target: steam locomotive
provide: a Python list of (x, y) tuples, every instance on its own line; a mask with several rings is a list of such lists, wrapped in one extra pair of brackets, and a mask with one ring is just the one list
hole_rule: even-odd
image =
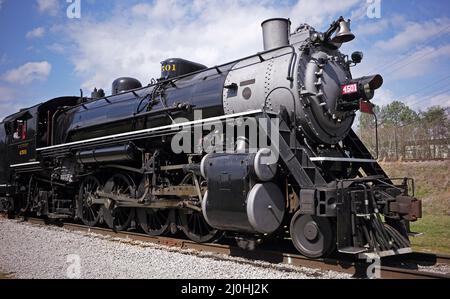
[(407, 224), (421, 217), (421, 202), (414, 197), (413, 181), (407, 178), (397, 179), (389, 178), (352, 129), (357, 111), (371, 112), (373, 93), (384, 83), (380, 74), (353, 79), (350, 68), (362, 62), (363, 54), (355, 51), (350, 57), (339, 51), (341, 45), (354, 39), (349, 20), (340, 17), (323, 33), (304, 23), (292, 32), (290, 20), (279, 18), (262, 22), (264, 51), (218, 66), (210, 67), (178, 58), (162, 61), (161, 77), (144, 87), (137, 79), (123, 77), (114, 81), (111, 95), (105, 96), (105, 91), (95, 89), (90, 97), (80, 96), (59, 97), (20, 111), (4, 119), (0, 126), (0, 209), (11, 215), (30, 215), (60, 219), (76, 219), (89, 226), (104, 225), (118, 231), (139, 228), (149, 235), (157, 236), (182, 231), (188, 238), (197, 242), (213, 242), (222, 237), (235, 238), (240, 247), (251, 249), (264, 240), (289, 238), (301, 254), (313, 258), (324, 257), (335, 251), (363, 258), (375, 254), (382, 256), (411, 252)]

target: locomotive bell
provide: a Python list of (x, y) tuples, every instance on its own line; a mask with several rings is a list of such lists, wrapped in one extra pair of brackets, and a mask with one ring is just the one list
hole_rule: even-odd
[(342, 19), (339, 23), (339, 30), (336, 34), (332, 39), (331, 42), (339, 44), (344, 43), (351, 41), (355, 38), (355, 35), (351, 32), (350, 27), (350, 20), (346, 21)]

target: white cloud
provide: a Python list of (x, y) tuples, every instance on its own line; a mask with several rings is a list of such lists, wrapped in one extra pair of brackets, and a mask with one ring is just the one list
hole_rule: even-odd
[(70, 23), (65, 35), (74, 46), (75, 54), (71, 59), (79, 76), (85, 79), (81, 87), (90, 89), (96, 86), (107, 88), (114, 78), (121, 76), (135, 76), (144, 83), (148, 83), (151, 77), (159, 77), (160, 61), (170, 57), (180, 57), (196, 61), (210, 66), (227, 62), (262, 50), (261, 22), (270, 17), (291, 17), (294, 31), (296, 24), (308, 22), (326, 28), (335, 17), (361, 2), (357, 0), (333, 0), (331, 4), (324, 5), (312, 0), (305, 0), (290, 6), (274, 0), (256, 1), (233, 0), (225, 2), (217, 0), (211, 1), (193, 0), (195, 1), (157, 0), (152, 3), (142, 3), (116, 10), (107, 20), (99, 21), (94, 17), (84, 16), (78, 23)]
[(0, 0), (0, 9), (1, 11), (4, 1), (4, 0)]
[(425, 42), (432, 42), (434, 37), (438, 38), (442, 35), (450, 34), (450, 19), (446, 18), (442, 19), (437, 19), (427, 22), (420, 23), (418, 22), (404, 22), (404, 29), (399, 33), (393, 37), (387, 40), (382, 40), (377, 42), (375, 46), (383, 50), (388, 51), (399, 51), (410, 48), (416, 48), (416, 45)]
[(375, 91), (375, 95), (371, 102), (381, 107), (382, 106), (384, 106), (390, 103), (395, 100), (395, 96), (393, 92), (390, 90), (384, 87), (381, 87), (381, 88)]
[[(358, 15), (358, 13), (362, 8), (367, 6), (366, 1), (354, 0), (327, 0), (326, 2), (314, 0), (301, 0), (293, 7), (290, 14), (297, 20), (301, 19), (301, 22), (305, 22), (313, 26), (315, 26), (319, 29), (327, 26), (342, 13), (350, 11), (349, 19), (351, 15)], [(351, 10), (354, 8), (354, 11)]]
[(50, 73), (52, 68), (51, 64), (46, 61), (40, 62), (30, 62), (23, 65), (15, 69), (10, 70), (5, 73), (2, 77), (2, 79), (8, 82), (12, 83), (23, 84), (27, 84), (32, 82), (36, 80), (41, 81), (46, 80)]
[(386, 35), (390, 30), (398, 28), (400, 31), (391, 38), (377, 41), (374, 46), (370, 46), (371, 41), (366, 41), (365, 58), (361, 64), (354, 68), (353, 73), (355, 77), (363, 76), (372, 73), (380, 73), (384, 77), (386, 84), (393, 84), (400, 85), (410, 84), (408, 80), (425, 76), (428, 80), (430, 76), (430, 71), (437, 72), (442, 71), (449, 62), (450, 54), (450, 44), (444, 44), (445, 40), (442, 36), (450, 34), (450, 19), (446, 18), (442, 19), (436, 19), (421, 23), (408, 21), (404, 15), (395, 15), (394, 16), (364, 23), (356, 26), (355, 33), (358, 36), (363, 36), (375, 35), (379, 38)]
[(65, 46), (63, 44), (59, 43), (54, 43), (50, 45), (46, 48), (55, 53), (60, 54), (65, 52)]
[[(260, 22), (265, 18), (274, 16), (276, 9), (268, 8), (256, 5), (251, 7), (252, 14), (247, 14), (250, 9), (249, 5), (244, 3), (240, 6), (236, 1), (224, 5), (217, 1), (206, 3), (202, 1), (195, 1), (189, 5), (182, 6), (173, 1), (156, 1), (155, 4), (139, 4), (132, 7), (121, 16), (112, 16), (107, 21), (99, 22), (82, 18), (82, 24), (73, 25), (68, 35), (76, 46), (76, 55), (72, 58), (77, 74), (88, 79), (83, 84), (82, 88), (107, 87), (114, 78), (125, 75), (137, 77), (144, 82), (149, 82), (150, 77), (158, 77), (160, 68), (159, 63), (163, 60), (170, 57), (180, 57), (196, 61), (208, 65), (214, 65), (238, 58), (261, 50), (262, 46)], [(195, 19), (187, 21), (183, 16), (195, 13)], [(170, 12), (171, 17), (167, 18), (166, 12)]]
[(57, 14), (59, 10), (60, 6), (59, 0), (37, 0), (38, 10), (38, 11), (42, 13), (46, 13), (53, 16)]
[[(425, 102), (426, 107), (437, 106), (446, 107), (450, 107), (450, 92), (448, 91), (445, 93), (443, 93), (432, 97), (428, 100)], [(424, 106), (422, 102), (421, 108), (422, 107)]]
[(355, 34), (358, 37), (375, 35), (383, 32), (387, 29), (388, 29), (391, 24), (390, 20), (387, 18), (383, 18), (385, 19), (377, 19), (373, 21), (359, 24), (354, 28), (352, 28), (352, 30)]
[(44, 36), (46, 31), (44, 27), (37, 27), (26, 34), (26, 37), (27, 39), (40, 38)]
[(426, 92), (428, 93), (423, 93), (419, 96), (418, 94), (409, 96), (400, 100), (409, 106), (413, 109), (417, 111), (421, 110), (424, 111), (429, 107), (436, 106), (446, 107), (450, 107), (450, 92), (447, 88), (442, 88), (435, 92), (431, 91)]
[[(13, 114), (19, 111), (23, 107), (19, 105), (12, 105), (9, 103), (1, 103), (0, 101), (0, 122), (5, 118), (8, 116)], [(1, 93), (0, 95), (1, 97)]]
[(450, 57), (450, 44), (439, 47), (426, 47), (412, 54), (405, 57), (400, 57), (397, 59), (402, 59), (402, 62), (393, 66), (385, 71), (385, 74), (389, 75), (392, 80), (402, 80), (409, 79), (422, 76), (426, 73), (431, 71), (441, 66), (443, 61), (447, 61)]
[(9, 87), (0, 86), (0, 123), (3, 119), (3, 118), (18, 111), (21, 107), (17, 100), (17, 96), (16, 92), (12, 89), (8, 88)]

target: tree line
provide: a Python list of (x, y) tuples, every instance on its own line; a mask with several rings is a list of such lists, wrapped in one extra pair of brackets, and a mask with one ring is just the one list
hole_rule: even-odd
[[(407, 160), (419, 160), (450, 159), (450, 107), (433, 106), (424, 111), (416, 111), (412, 109), (404, 103), (399, 101), (395, 101), (385, 106), (375, 106), (374, 110), (377, 117), (378, 129), (378, 159), (390, 161)], [(377, 151), (376, 140), (376, 124), (374, 115), (362, 113), (359, 119), (359, 123), (357, 133), (374, 156), (376, 156)]]

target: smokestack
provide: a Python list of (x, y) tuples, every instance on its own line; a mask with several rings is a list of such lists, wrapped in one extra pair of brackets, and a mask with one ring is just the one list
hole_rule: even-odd
[(291, 22), (289, 19), (279, 18), (275, 18), (266, 20), (261, 24), (263, 32), (264, 51), (270, 50), (276, 48), (289, 45), (289, 41), (290, 29)]

